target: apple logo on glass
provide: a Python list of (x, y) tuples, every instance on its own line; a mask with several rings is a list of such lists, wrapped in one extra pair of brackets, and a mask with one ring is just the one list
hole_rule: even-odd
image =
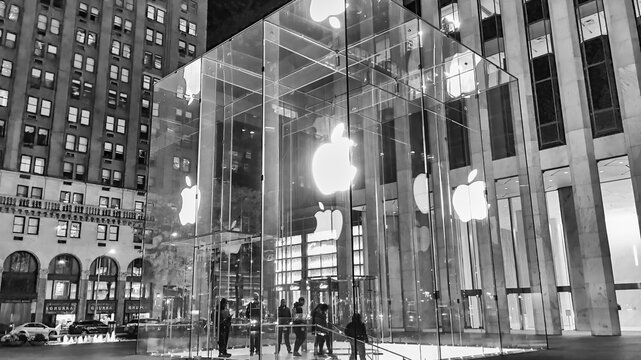
[(452, 199), (454, 209), (461, 221), (468, 222), (473, 219), (480, 220), (487, 218), (489, 205), (485, 195), (485, 181), (473, 181), (477, 175), (477, 171), (475, 168), (468, 176), (468, 184), (459, 185), (455, 190)]
[(343, 191), (348, 190), (357, 170), (350, 163), (349, 155), (350, 149), (354, 144), (351, 140), (343, 136), (345, 125), (341, 123), (334, 128), (331, 134), (331, 142), (321, 145), (316, 151), (312, 160), (312, 174), (315, 182), (320, 192), (325, 195), (329, 195), (339, 191)]
[(313, 234), (319, 240), (328, 240), (330, 239), (335, 240), (339, 238), (343, 227), (343, 214), (338, 210), (325, 210), (323, 203), (319, 202), (320, 211), (317, 211), (314, 216), (316, 220), (316, 227)]
[(182, 201), (182, 207), (179, 213), (179, 218), (181, 225), (195, 224), (196, 220), (196, 216), (199, 204), (199, 190), (196, 185), (192, 186), (191, 179), (186, 175), (185, 180), (188, 188), (184, 188), (181, 193)]
[(414, 181), (413, 186), (414, 199), (417, 206), (421, 213), (426, 214), (429, 212), (429, 197), (428, 190), (427, 177), (425, 173), (421, 173), (416, 177)]
[(310, 9), (310, 15), (312, 19), (316, 22), (321, 22), (328, 18), (331, 26), (336, 29), (340, 28), (340, 20), (335, 16), (341, 14), (345, 11), (346, 5), (345, 0), (311, 0)]

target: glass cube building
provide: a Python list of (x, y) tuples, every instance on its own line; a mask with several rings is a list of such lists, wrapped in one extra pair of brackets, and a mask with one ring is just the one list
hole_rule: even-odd
[[(516, 78), (390, 0), (295, 0), (155, 84), (143, 279), (151, 294), (138, 329), (138, 352), (160, 356), (211, 357), (218, 354), (218, 303), (225, 297), (232, 317), (228, 351), (234, 355), (250, 355), (250, 341), (259, 336), (261, 359), (290, 357), (284, 349), (275, 355), (278, 329), (277, 309), (282, 299), (289, 308), (303, 296), (306, 337), (302, 355), (312, 359), (314, 338), (311, 327), (313, 310), (321, 303), (328, 305), (326, 330), (335, 357), (348, 359), (351, 347), (344, 331), (354, 312), (361, 313), (370, 340), (366, 347), (369, 359), (440, 359), (483, 356), (546, 348), (545, 292), (540, 280), (526, 152)], [(256, 297), (260, 303), (259, 333), (252, 333), (246, 305)], [(507, 292), (512, 283), (528, 284), (526, 293)], [(518, 176), (505, 177), (503, 169), (517, 170)]]

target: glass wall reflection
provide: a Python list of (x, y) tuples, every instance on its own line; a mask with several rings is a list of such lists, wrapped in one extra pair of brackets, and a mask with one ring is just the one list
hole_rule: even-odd
[[(148, 213), (143, 279), (153, 282), (149, 320), (139, 326), (138, 352), (167, 356), (259, 355), (263, 358), (288, 357), (290, 351), (311, 358), (322, 351), (346, 360), (354, 348), (380, 359), (434, 359), (486, 355), (546, 347), (541, 291), (533, 242), (532, 217), (515, 79), (392, 1), (333, 1), (334, 6), (321, 6), (314, 1), (295, 0), (160, 82), (155, 86)], [(492, 163), (497, 158), (523, 168), (515, 192), (500, 197)], [(511, 130), (491, 135), (490, 127), (501, 126)], [(353, 322), (355, 312), (361, 315), (363, 327)], [(368, 333), (366, 338), (352, 331), (355, 327)]]

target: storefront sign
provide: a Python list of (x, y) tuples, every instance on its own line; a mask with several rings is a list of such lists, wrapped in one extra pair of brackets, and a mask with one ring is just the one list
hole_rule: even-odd
[(77, 302), (73, 301), (45, 301), (45, 314), (75, 314), (77, 309)]
[(148, 301), (131, 300), (127, 300), (126, 302), (125, 300), (125, 313), (146, 313), (151, 312), (151, 303)]
[[(98, 313), (115, 313), (116, 311), (116, 302), (111, 302), (99, 301), (97, 305), (98, 305)], [(87, 313), (92, 315), (95, 311), (96, 304), (94, 300), (90, 302), (88, 300), (87, 309)]]

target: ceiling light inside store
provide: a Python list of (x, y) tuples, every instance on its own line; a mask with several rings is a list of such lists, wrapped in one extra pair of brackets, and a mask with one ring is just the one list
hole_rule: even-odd
[(310, 6), (310, 17), (316, 22), (322, 22), (329, 17), (329, 22), (332, 27), (336, 29), (340, 27), (340, 21), (336, 16), (341, 14), (345, 12), (346, 5), (344, 0), (312, 0)]

